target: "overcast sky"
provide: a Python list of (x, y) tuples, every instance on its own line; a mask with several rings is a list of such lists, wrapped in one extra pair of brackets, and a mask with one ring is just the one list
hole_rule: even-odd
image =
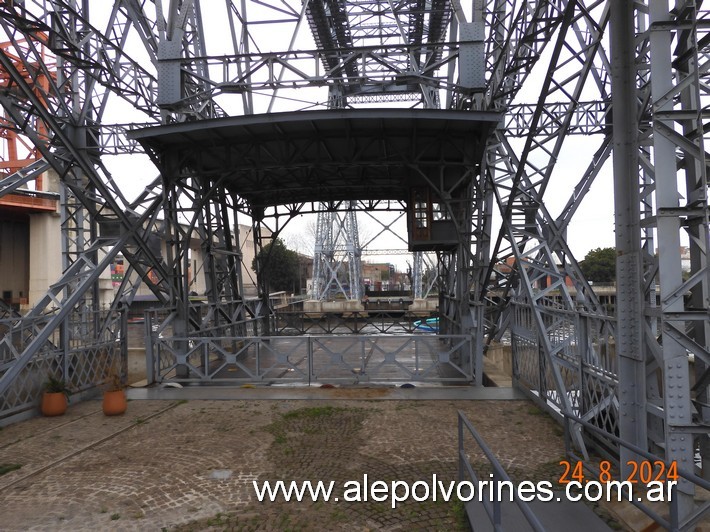
[[(580, 206), (569, 228), (568, 242), (577, 259), (581, 260), (592, 248), (614, 246), (611, 166), (609, 161)], [(600, 137), (576, 137), (568, 138), (558, 161), (556, 170), (545, 197), (545, 204), (553, 216), (557, 216), (565, 204), (600, 142)], [(135, 197), (147, 182), (157, 175), (157, 171), (147, 157), (131, 155), (119, 157), (105, 157), (105, 163), (128, 197)], [(206, 31), (208, 54), (229, 53), (232, 47), (228, 36), (224, 2), (201, 2)], [(252, 29), (254, 40), (251, 45), (252, 51), (259, 49), (263, 52), (286, 50), (293, 37), (294, 24), (262, 24)], [(144, 117), (116, 98), (112, 98), (112, 104), (105, 116), (107, 122), (145, 121)], [(287, 241), (296, 241), (314, 222), (314, 217), (304, 216), (293, 220), (283, 235)], [(531, 77), (519, 100), (536, 101), (535, 85), (545, 69), (543, 64)], [(291, 94), (282, 91), (274, 109), (278, 111), (295, 110), (307, 105), (291, 99)], [(297, 49), (311, 49), (315, 46), (307, 23), (304, 23), (295, 39)], [(143, 63), (148, 59), (138, 38), (134, 34), (126, 47), (134, 58)], [(297, 99), (309, 101), (325, 101), (325, 89), (300, 90)], [(247, 1), (250, 16), (254, 19), (269, 19), (274, 12)], [(370, 246), (379, 249), (405, 247), (397, 238), (384, 236)], [(101, 28), (103, 17), (107, 17), (107, 3), (92, 3), (92, 17)], [(219, 101), (231, 114), (241, 114), (241, 106), (238, 98), (221, 97)], [(375, 233), (379, 231), (376, 223), (361, 217), (364, 233)], [(400, 235), (407, 231), (403, 220), (393, 227)], [(494, 239), (501, 222), (496, 209)], [(263, 110), (269, 101), (263, 97), (257, 104)], [(407, 259), (400, 257), (391, 259), (400, 266)], [(300, 10), (300, 0), (287, 3)], [(385, 260), (378, 257), (371, 260)]]

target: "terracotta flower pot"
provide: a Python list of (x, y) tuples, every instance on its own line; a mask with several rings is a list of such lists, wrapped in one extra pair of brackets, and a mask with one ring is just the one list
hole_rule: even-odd
[(103, 395), (103, 411), (106, 416), (119, 415), (125, 413), (127, 406), (127, 398), (124, 390), (116, 390), (112, 391), (106, 391)]
[(66, 411), (68, 402), (66, 394), (62, 392), (44, 392), (42, 398), (40, 410), (44, 416), (56, 416), (63, 415)]

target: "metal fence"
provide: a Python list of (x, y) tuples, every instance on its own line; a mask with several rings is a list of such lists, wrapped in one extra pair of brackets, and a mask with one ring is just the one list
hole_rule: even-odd
[(473, 359), (472, 339), (466, 336), (418, 334), (381, 336), (359, 335), (323, 335), (239, 337), (182, 337), (166, 336), (155, 330), (147, 348), (148, 367), (148, 382), (204, 383), (209, 382), (254, 382), (274, 384), (356, 383), (401, 382), (472, 383), (482, 379), (482, 361)]
[[(50, 376), (63, 380), (72, 393), (83, 393), (103, 384), (112, 373), (118, 373), (125, 382), (127, 357), (125, 338), (126, 329), (125, 314), (117, 311), (111, 315), (106, 311), (82, 309), (79, 317), (75, 311), (59, 328), (55, 330), (39, 351), (23, 368), (4, 393), (0, 395), (0, 426), (35, 412), (39, 404), (45, 383)], [(4, 336), (11, 335), (10, 348), (0, 349), (0, 379), (15, 364), (18, 357), (33, 340), (37, 331), (41, 330), (54, 315), (48, 314), (30, 321), (16, 316), (6, 316), (0, 320), (0, 333)]]
[[(512, 483), (510, 478), (495, 455), (462, 411), (458, 411), (458, 479), (460, 483), (468, 482), (472, 484), (471, 490), (482, 485), (497, 486), (501, 483)], [(467, 515), (470, 523), (471, 519), (469, 513), (477, 499), (490, 523), (477, 523), (484, 529), (504, 530), (505, 525), (510, 531), (515, 526), (520, 527), (521, 521), (511, 522), (512, 512), (504, 512), (502, 498), (494, 496), (493, 487), (483, 488), (484, 493), (466, 493), (472, 502), (465, 503)], [(511, 494), (514, 503), (518, 508), (528, 528), (537, 532), (544, 532), (545, 529), (526, 501), (520, 498), (517, 490), (512, 490)], [(479, 449), (489, 464), (490, 475), (486, 478), (472, 466), (469, 453)], [(469, 435), (477, 447), (470, 447), (465, 444), (469, 439)], [(504, 523), (504, 517), (509, 518)]]
[[(631, 486), (636, 491), (628, 499), (629, 503), (639, 509), (665, 530), (676, 531), (693, 531), (701, 528), (695, 527), (710, 514), (710, 502), (701, 496), (692, 502), (692, 507), (685, 508), (681, 511), (682, 499), (679, 495), (679, 486), (685, 483), (686, 487), (692, 485), (692, 489), (706, 493), (710, 492), (710, 482), (698, 476), (693, 468), (687, 469), (685, 465), (666, 461), (661, 457), (629, 443), (617, 436), (608, 434), (597, 427), (574, 415), (564, 414), (566, 454), (573, 462), (583, 464), (583, 469), (589, 473), (588, 478), (600, 478), (600, 468), (591, 461), (585, 460), (583, 456), (579, 456), (571, 443), (573, 431), (580, 426), (590, 435), (609, 440), (619, 448), (625, 448), (638, 456), (637, 464), (653, 464), (653, 480), (658, 481), (660, 477), (659, 471), (667, 472), (675, 469), (678, 481), (672, 485), (666, 484), (666, 489), (670, 489), (670, 497), (665, 497), (663, 501), (655, 501), (651, 504), (643, 496), (644, 482), (626, 481), (627, 486)], [(621, 464), (616, 456), (607, 456), (612, 462), (611, 472), (613, 472), (612, 478), (620, 478)], [(662, 464), (663, 470), (658, 466)]]
[[(609, 434), (618, 435), (618, 368), (610, 320), (579, 312), (572, 312), (550, 307), (544, 309), (542, 313), (547, 339), (541, 339), (534, 320), (533, 311), (530, 305), (521, 301), (514, 304), (511, 331), (513, 362), (513, 377), (517, 386), (525, 391), (538, 404), (554, 415), (560, 415), (563, 411), (580, 418)], [(617, 445), (608, 439), (605, 443), (612, 447)]]

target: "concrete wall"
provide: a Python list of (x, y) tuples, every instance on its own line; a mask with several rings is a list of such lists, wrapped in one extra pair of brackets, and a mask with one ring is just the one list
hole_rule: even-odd
[(35, 214), (30, 216), (29, 231), (29, 307), (34, 306), (45, 294), (50, 284), (58, 280), (62, 272), (60, 216), (53, 214)]
[[(245, 297), (255, 297), (258, 293), (256, 282), (256, 273), (252, 270), (251, 266), (255, 256), (255, 251), (253, 233), (251, 226), (238, 224), (239, 238), (239, 246), (242, 257), (242, 273), (244, 293)], [(262, 228), (265, 233), (263, 236), (267, 236), (266, 230)]]
[[(11, 301), (23, 310), (27, 310), (36, 304), (45, 294), (49, 286), (60, 278), (62, 271), (61, 238), (60, 216), (56, 213), (19, 214), (7, 212), (0, 214), (0, 297), (9, 292)], [(254, 256), (254, 246), (253, 233), (250, 226), (240, 224), (238, 228), (239, 234), (239, 247), (243, 257), (242, 272), (245, 293), (247, 297), (256, 295), (256, 276), (251, 267)], [(190, 272), (191, 278), (190, 291), (202, 295), (205, 291), (205, 281), (201, 243), (196, 239), (191, 246)], [(111, 277), (111, 272), (108, 268), (99, 279), (100, 306), (109, 306), (114, 298), (115, 290)], [(46, 173), (43, 180), (43, 189), (54, 191), (58, 188), (56, 175)], [(144, 282), (138, 291), (138, 295), (149, 297), (152, 293)], [(165, 241), (160, 241), (160, 252), (166, 257)]]
[(29, 251), (28, 244), (30, 236), (28, 221), (18, 220), (0, 220), (0, 273), (0, 296), (9, 303), (18, 305), (28, 298), (29, 288)]
[[(0, 282), (0, 296), (20, 310), (25, 311), (32, 307), (46, 292), (49, 284), (57, 280), (61, 273), (61, 256), (60, 219), (57, 211), (49, 212), (46, 207), (58, 209), (58, 202), (51, 199), (38, 200), (49, 204), (40, 206), (24, 196), (15, 197), (11, 194), (3, 198), (9, 200), (0, 207)], [(53, 171), (47, 171), (35, 185), (40, 185), (40, 190), (48, 192), (58, 192), (59, 178)]]
[[(242, 255), (242, 273), (244, 289), (244, 295), (248, 297), (257, 296), (256, 277), (251, 265), (255, 255), (253, 234), (251, 226), (238, 224), (239, 238), (239, 249)], [(200, 295), (204, 295), (206, 287), (204, 264), (205, 259), (202, 248), (201, 241), (193, 239), (190, 245), (190, 286), (189, 291)], [(137, 295), (145, 297), (149, 297), (152, 293), (144, 282), (139, 289)], [(161, 240), (160, 251), (163, 257), (167, 257), (166, 246), (165, 242)], [(127, 262), (124, 268), (128, 268)]]

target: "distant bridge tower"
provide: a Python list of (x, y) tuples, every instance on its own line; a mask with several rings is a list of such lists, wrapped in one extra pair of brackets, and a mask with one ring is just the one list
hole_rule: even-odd
[(347, 299), (360, 300), (362, 295), (361, 254), (356, 213), (352, 210), (354, 202), (350, 202), (350, 209), (345, 212), (332, 211), (319, 213), (317, 219), (316, 233), (314, 253), (314, 265), (312, 299), (321, 300), (332, 298), (341, 295)]

